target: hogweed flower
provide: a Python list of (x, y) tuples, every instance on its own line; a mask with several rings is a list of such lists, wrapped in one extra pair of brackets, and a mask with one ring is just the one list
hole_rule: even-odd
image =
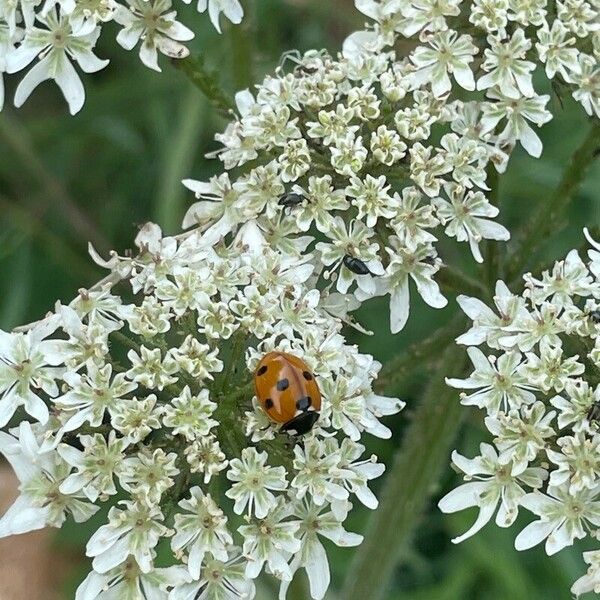
[[(173, 9), (171, 0), (112, 0), (24, 1), (1, 0), (0, 5), (0, 111), (4, 102), (3, 73), (16, 74), (35, 61), (34, 65), (22, 79), (15, 92), (14, 103), (19, 108), (41, 82), (52, 78), (60, 88), (73, 115), (82, 109), (85, 99), (85, 89), (73, 63), (86, 73), (94, 73), (106, 67), (109, 61), (98, 58), (94, 51), (103, 28), (113, 21), (122, 27), (116, 37), (118, 43), (126, 50), (131, 50), (139, 43), (139, 57), (143, 64), (159, 72), (158, 53), (175, 59), (187, 57), (190, 50), (182, 43), (194, 39), (194, 33), (177, 20), (177, 11)], [(222, 12), (233, 23), (240, 24), (244, 11), (238, 0), (198, 0), (197, 8), (200, 13), (208, 10), (212, 23), (220, 34), (219, 16)]]
[[(476, 371), (466, 379), (447, 379), (448, 385), (461, 389), (461, 403), (484, 409), (487, 414), (484, 423), (491, 436), (490, 443), (481, 444), (481, 455), (469, 460), (454, 452), (453, 462), (467, 481), (441, 499), (439, 506), (443, 512), (453, 512), (475, 505), (480, 511), (476, 523), (469, 531), (453, 541), (461, 541), (483, 527), (492, 518), (498, 498), (503, 501), (495, 523), (503, 527), (512, 525), (520, 508), (536, 517), (515, 538), (515, 547), (520, 551), (544, 542), (547, 554), (551, 555), (587, 536), (596, 537), (600, 534), (600, 463), (598, 459), (600, 400), (600, 247), (585, 231), (590, 243), (589, 260), (584, 261), (575, 249), (538, 277), (528, 273), (523, 278), (525, 286), (522, 294), (514, 296), (502, 282), (497, 283), (494, 311), (476, 298), (459, 296), (458, 303), (473, 322), (473, 327), (456, 341), (465, 345)], [(590, 565), (589, 572), (572, 586), (575, 595), (598, 589), (598, 552), (586, 552), (583, 557)]]
[[(110, 274), (90, 290), (84, 290), (67, 306), (57, 303), (56, 310), (37, 323), (0, 335), (0, 370), (2, 418), (7, 431), (0, 431), (0, 449), (21, 481), (19, 498), (0, 519), (0, 537), (50, 526), (60, 527), (70, 515), (79, 523), (88, 519), (105, 503), (109, 503), (108, 519), (90, 538), (85, 549), (94, 569), (77, 590), (76, 600), (101, 600), (109, 595), (138, 600), (142, 598), (253, 598), (255, 591), (253, 580), (264, 571), (281, 582), (282, 597), (298, 568), (307, 570), (313, 599), (324, 599), (329, 583), (328, 560), (319, 535), (341, 546), (357, 545), (361, 538), (342, 527), (354, 500), (374, 509), (378, 503), (368, 484), (385, 470), (374, 456), (364, 458), (360, 439), (366, 432), (386, 439), (391, 433), (378, 419), (401, 410), (403, 402), (376, 395), (371, 388), (381, 365), (344, 342), (341, 318), (328, 312), (328, 294), (309, 287), (314, 267), (302, 255), (269, 248), (256, 223), (249, 223), (213, 247), (210, 232), (193, 231), (168, 238), (154, 225), (145, 225), (136, 239), (138, 254), (122, 257), (114, 253), (107, 262), (94, 255)], [(274, 349), (302, 356), (322, 385), (321, 416), (301, 443), (279, 429), (253, 399), (253, 373), (262, 355)], [(155, 568), (158, 547), (172, 549), (169, 568)]]
[(334, 287), (360, 303), (374, 296), (389, 295), (392, 332), (402, 329), (408, 318), (410, 278), (427, 304), (439, 308), (447, 304), (436, 283), (436, 274), (444, 265), (435, 243), (441, 234), (469, 244), (474, 260), (483, 262), (479, 244), (484, 240), (507, 241), (510, 232), (495, 220), (499, 210), (487, 198), (489, 169), (503, 172), (517, 143), (536, 158), (542, 153), (542, 143), (535, 130), (550, 120), (549, 95), (539, 94), (532, 81), (543, 70), (559, 93), (572, 93), (590, 116), (599, 117), (597, 57), (590, 44), (598, 29), (597, 8), (585, 0), (563, 3), (549, 11), (544, 0), (533, 5), (477, 0), (473, 3), (394, 0), (356, 0), (356, 7), (373, 21), (366, 30), (350, 34), (337, 57), (315, 49), (303, 55), (288, 52), (279, 68), (252, 91), (244, 90), (236, 94), (237, 116), (216, 139), (223, 147), (215, 153), (228, 171), (236, 170), (236, 180), (224, 173), (206, 182), (184, 181), (199, 200), (189, 208), (183, 227), (205, 229), (216, 239), (255, 219), (271, 246), (289, 245), (318, 265), (319, 287)]

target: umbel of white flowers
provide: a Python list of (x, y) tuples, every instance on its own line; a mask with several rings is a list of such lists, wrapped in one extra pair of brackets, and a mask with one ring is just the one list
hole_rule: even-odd
[[(537, 68), (562, 94), (571, 93), (589, 115), (600, 116), (600, 78), (593, 43), (599, 26), (596, 9), (584, 0), (558, 1), (556, 10), (548, 11), (545, 0), (515, 5), (505, 1), (478, 0), (470, 4), (458, 1), (356, 0), (357, 7), (375, 22), (368, 29), (349, 35), (338, 58), (312, 50), (303, 56), (290, 54), (279, 69), (255, 88), (237, 93), (237, 116), (216, 139), (223, 147), (215, 153), (228, 171), (236, 169), (235, 181), (226, 173), (205, 182), (185, 180), (200, 201), (189, 208), (183, 226), (204, 228), (214, 240), (255, 219), (272, 248), (291, 248), (317, 264), (321, 284), (353, 297), (353, 308), (373, 296), (389, 295), (391, 332), (402, 330), (408, 318), (411, 280), (426, 304), (439, 309), (447, 304), (435, 277), (443, 264), (435, 244), (441, 234), (468, 244), (475, 260), (483, 262), (479, 244), (486, 239), (506, 241), (510, 233), (495, 220), (499, 210), (488, 201), (488, 175), (494, 170), (503, 173), (513, 149), (519, 144), (531, 155), (539, 157), (543, 146), (535, 130), (553, 118), (547, 107), (550, 96), (537, 93), (532, 81)], [(410, 37), (410, 50), (405, 57), (397, 48)]]
[[(194, 38), (194, 33), (177, 20), (177, 12), (172, 9), (172, 0), (93, 0), (88, 2), (80, 0), (0, 0), (0, 111), (4, 101), (3, 72), (11, 74), (20, 72), (33, 64), (18, 85), (14, 99), (15, 106), (20, 107), (40, 83), (49, 79), (55, 80), (68, 103), (71, 114), (77, 113), (84, 105), (85, 91), (75, 65), (86, 73), (94, 73), (105, 67), (109, 61), (99, 59), (93, 52), (103, 27), (113, 21), (121, 27), (116, 40), (127, 51), (139, 46), (139, 58), (148, 67), (159, 72), (158, 53), (174, 58), (184, 58), (190, 53), (183, 43)], [(207, 11), (214, 26), (220, 32), (219, 17), (222, 12), (233, 23), (240, 24), (244, 12), (238, 0), (197, 0), (198, 12)]]
[[(497, 282), (494, 309), (475, 298), (459, 296), (458, 303), (474, 324), (457, 342), (466, 346), (475, 371), (466, 379), (447, 379), (449, 385), (466, 391), (461, 393), (461, 404), (485, 410), (485, 426), (491, 435), (488, 441), (481, 444), (479, 456), (469, 459), (455, 451), (451, 457), (466, 482), (447, 494), (438, 504), (443, 512), (451, 512), (477, 506), (479, 514), (473, 526), (454, 541), (459, 542), (473, 535), (494, 517), (498, 527), (509, 527), (514, 523), (521, 507), (535, 517), (516, 537), (515, 546), (520, 551), (544, 542), (547, 554), (551, 555), (587, 536), (598, 537), (600, 528), (600, 246), (585, 232), (592, 247), (585, 262), (575, 249), (538, 278), (530, 274), (524, 276), (525, 289), (521, 295), (513, 294), (503, 282)], [(600, 551), (583, 553), (589, 572), (574, 583), (572, 593), (600, 592)]]
[[(344, 300), (311, 287), (314, 267), (302, 255), (269, 248), (255, 223), (249, 223), (214, 247), (199, 230), (166, 238), (156, 225), (146, 224), (135, 241), (139, 252), (134, 258), (112, 255), (108, 262), (93, 256), (110, 271), (106, 279), (37, 322), (0, 336), (0, 448), (20, 480), (20, 496), (0, 519), (0, 537), (63, 524), (68, 517), (85, 522), (105, 503), (111, 504), (107, 519), (90, 538), (85, 549), (94, 569), (77, 590), (76, 600), (215, 599), (254, 598), (254, 580), (263, 570), (280, 581), (282, 599), (297, 570), (306, 569), (312, 599), (324, 599), (330, 579), (327, 555), (321, 541), (325, 537), (340, 546), (357, 546), (362, 538), (342, 526), (355, 501), (375, 509), (378, 501), (367, 485), (385, 470), (374, 456), (365, 456), (361, 439), (366, 433), (387, 439), (392, 434), (379, 418), (400, 411), (403, 402), (375, 394), (371, 388), (381, 364), (344, 342), (341, 329)], [(277, 349), (302, 357), (320, 384), (323, 400), (319, 421), (300, 445), (280, 430), (253, 401), (252, 375), (262, 354)], [(167, 568), (154, 567), (158, 545), (172, 557)]]

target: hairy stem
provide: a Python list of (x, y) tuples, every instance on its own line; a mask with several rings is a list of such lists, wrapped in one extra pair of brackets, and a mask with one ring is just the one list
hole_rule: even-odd
[(429, 365), (442, 354), (446, 347), (464, 330), (465, 318), (460, 314), (452, 318), (450, 322), (436, 330), (427, 337), (413, 344), (398, 356), (390, 360), (384, 365), (380, 374), (375, 382), (376, 390), (380, 392), (386, 391), (391, 392), (395, 389), (396, 384), (425, 362)]
[(112, 337), (117, 340), (124, 346), (135, 351), (139, 355), (141, 346), (136, 341), (132, 339), (122, 332), (118, 330), (111, 332)]
[(379, 600), (383, 597), (393, 572), (408, 544), (438, 480), (440, 472), (449, 459), (450, 448), (460, 428), (463, 412), (456, 393), (445, 385), (444, 375), (460, 375), (466, 364), (466, 354), (450, 345), (444, 354), (442, 363), (420, 403), (416, 408), (410, 425), (384, 484), (379, 509), (372, 514), (363, 542), (350, 566), (341, 597), (345, 600)]
[[(495, 288), (496, 279), (503, 276), (503, 264), (504, 260), (505, 244), (494, 240), (485, 240), (484, 245), (484, 251), (483, 276), (489, 292), (493, 292)], [(500, 180), (499, 175), (495, 167), (490, 163), (488, 170), (487, 182), (490, 189), (488, 196), (490, 203), (500, 209)]]
[(482, 281), (471, 277), (452, 267), (444, 265), (436, 275), (436, 280), (440, 287), (444, 293), (461, 293), (478, 297), (487, 295), (487, 289)]
[(522, 271), (536, 251), (549, 237), (556, 235), (562, 216), (581, 185), (591, 164), (596, 157), (600, 146), (600, 121), (596, 119), (593, 123), (581, 144), (572, 154), (558, 186), (548, 201), (536, 211), (525, 225), (519, 238), (516, 248), (509, 258), (506, 271), (507, 279), (511, 282), (520, 277)]
[(206, 97), (212, 106), (225, 117), (229, 118), (231, 112), (235, 107), (234, 101), (227, 92), (223, 90), (215, 73), (206, 67), (203, 57), (198, 55), (194, 57), (190, 56), (183, 59), (174, 59), (172, 62), (174, 66), (183, 72), (189, 79)]

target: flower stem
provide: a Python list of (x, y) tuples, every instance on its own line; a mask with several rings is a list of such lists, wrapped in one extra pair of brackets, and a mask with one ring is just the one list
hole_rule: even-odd
[(573, 153), (565, 170), (558, 186), (550, 198), (539, 210), (534, 213), (523, 229), (515, 249), (509, 258), (506, 271), (508, 280), (512, 282), (521, 276), (522, 271), (540, 245), (555, 234), (560, 226), (559, 221), (578, 190), (584, 179), (588, 169), (595, 158), (600, 147), (600, 121), (596, 119), (593, 123), (581, 144)]
[(440, 270), (436, 275), (436, 280), (440, 287), (444, 293), (461, 293), (478, 297), (487, 295), (487, 289), (482, 281), (480, 281), (465, 274), (461, 271), (445, 265)]
[(215, 73), (209, 70), (206, 66), (203, 57), (198, 55), (194, 57), (190, 56), (183, 59), (174, 59), (172, 62), (174, 66), (183, 72), (190, 80), (206, 97), (209, 101), (211, 105), (225, 117), (229, 119), (231, 111), (235, 109), (235, 103), (228, 93), (222, 88)]
[(400, 381), (424, 363), (431, 364), (445, 349), (449, 343), (464, 330), (465, 318), (460, 314), (454, 317), (450, 322), (437, 329), (427, 337), (412, 345), (396, 357), (390, 360), (384, 365), (380, 374), (375, 383), (376, 389), (381, 392), (386, 391), (391, 392)]
[(456, 393), (445, 385), (444, 375), (461, 374), (466, 365), (465, 353), (450, 345), (445, 352), (441, 365), (418, 406), (391, 469), (385, 481), (379, 508), (372, 514), (364, 539), (348, 571), (348, 575), (341, 596), (345, 600), (380, 600), (385, 594), (389, 581), (398, 562), (402, 557), (438, 480), (440, 471), (447, 462), (451, 445), (460, 428), (463, 412)]
[(111, 336), (116, 339), (124, 346), (130, 349), (133, 349), (136, 353), (140, 354), (140, 345), (134, 340), (129, 337), (125, 334), (118, 330), (111, 332)]
[[(483, 275), (489, 292), (493, 293), (497, 278), (502, 278), (505, 255), (505, 244), (500, 244), (495, 240), (485, 240), (484, 245), (484, 252)], [(495, 167), (490, 163), (488, 170), (487, 181), (490, 191), (488, 194), (488, 199), (493, 206), (500, 208), (500, 180), (499, 175)]]

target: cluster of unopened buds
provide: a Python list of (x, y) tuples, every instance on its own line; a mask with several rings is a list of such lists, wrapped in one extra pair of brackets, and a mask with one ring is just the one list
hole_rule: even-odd
[[(60, 88), (73, 115), (83, 107), (86, 92), (74, 65), (86, 73), (94, 73), (106, 67), (109, 61), (96, 57), (95, 48), (102, 30), (112, 22), (121, 27), (116, 38), (120, 46), (126, 50), (132, 50), (139, 45), (139, 57), (147, 67), (159, 71), (158, 57), (159, 53), (172, 58), (185, 58), (190, 52), (183, 43), (194, 39), (194, 32), (178, 21), (171, 0), (0, 0), (0, 111), (4, 102), (3, 73), (18, 73), (33, 64), (16, 89), (14, 103), (17, 107), (22, 105), (37, 86), (45, 80), (53, 79)], [(197, 0), (198, 12), (208, 11), (213, 24), (220, 33), (219, 17), (221, 13), (234, 23), (241, 23), (244, 11), (238, 0)], [(188, 4), (192, 0), (182, 0)]]
[[(0, 521), (0, 537), (50, 526), (60, 527), (69, 515), (79, 523), (90, 518), (105, 501), (111, 503), (107, 521), (89, 539), (86, 550), (94, 568), (77, 591), (77, 600), (109, 598), (253, 598), (255, 578), (264, 570), (281, 581), (282, 596), (297, 570), (307, 569), (312, 598), (323, 599), (329, 584), (329, 569), (321, 536), (341, 546), (359, 545), (362, 536), (345, 531), (343, 523), (354, 501), (375, 509), (377, 500), (367, 485), (385, 469), (373, 456), (363, 457), (362, 434), (389, 437), (390, 431), (378, 420), (403, 408), (400, 401), (376, 395), (371, 388), (381, 365), (343, 341), (340, 319), (321, 306), (321, 293), (306, 287), (314, 268), (303, 258), (269, 249), (255, 224), (246, 224), (230, 242), (211, 246), (198, 231), (176, 237), (163, 237), (158, 226), (147, 224), (137, 237), (138, 254), (132, 258), (113, 255), (108, 262), (94, 256), (111, 271), (105, 280), (39, 321), (16, 332), (0, 334), (0, 426), (7, 427), (14, 415), (29, 415), (0, 435), (0, 449), (20, 479), (20, 496)], [(162, 569), (153, 565), (160, 546), (170, 548), (171, 566)]]
[[(588, 237), (592, 248), (586, 263), (575, 249), (538, 278), (530, 274), (524, 276), (524, 293), (514, 295), (503, 282), (498, 281), (493, 309), (474, 297), (459, 296), (459, 305), (473, 322), (471, 329), (457, 339), (458, 343), (465, 344), (475, 371), (466, 379), (447, 379), (449, 385), (466, 391), (461, 394), (461, 404), (485, 410), (485, 425), (492, 437), (481, 445), (479, 456), (469, 459), (454, 451), (452, 462), (464, 476), (466, 482), (445, 496), (438, 505), (445, 512), (453, 512), (476, 506), (480, 512), (473, 526), (454, 541), (459, 542), (473, 535), (494, 517), (499, 527), (511, 527), (522, 508), (536, 518), (516, 536), (515, 547), (521, 551), (544, 542), (547, 554), (552, 555), (586, 536), (597, 537), (600, 529), (600, 245)], [(600, 551), (583, 553), (590, 566), (588, 573), (573, 584), (572, 592), (577, 595), (600, 590)]]

